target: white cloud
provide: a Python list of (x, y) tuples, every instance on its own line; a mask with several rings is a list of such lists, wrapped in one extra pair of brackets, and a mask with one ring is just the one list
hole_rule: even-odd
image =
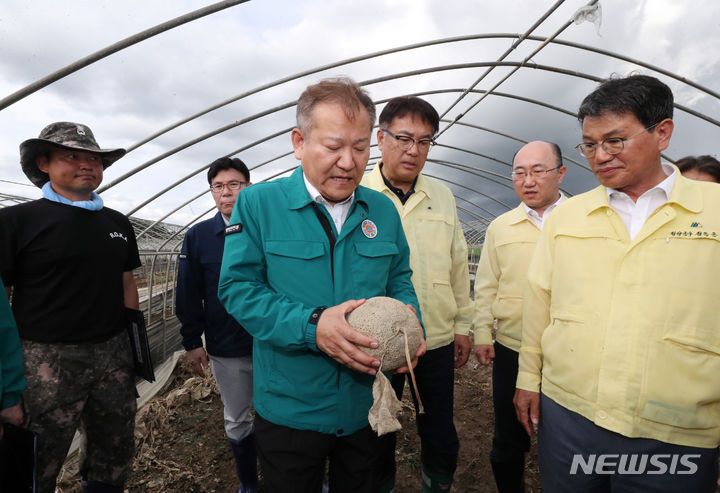
[[(474, 0), (369, 0), (363, 3), (340, 0), (258, 0), (242, 4), (156, 36), (82, 70), (0, 111), (0, 177), (8, 181), (27, 182), (20, 169), (17, 148), (22, 140), (36, 136), (47, 123), (62, 119), (90, 124), (102, 146), (128, 146), (173, 123), (214, 104), (279, 79), (329, 63), (390, 48), (440, 38), (489, 33), (523, 33), (550, 8), (549, 3), (524, 0), (489, 2)], [(60, 3), (47, 0), (5, 0), (0, 3), (0, 97), (4, 97), (52, 71), (137, 32), (208, 4), (200, 0), (103, 2), (90, 0)], [(619, 0), (603, 1), (602, 37), (596, 35), (592, 24), (571, 25), (559, 37), (641, 59), (720, 91), (718, 58), (710, 55), (720, 44), (720, 6), (716, 0), (699, 0), (685, 3), (661, 0), (630, 3)], [(305, 85), (327, 76), (345, 74), (363, 80), (450, 64), (494, 62), (515, 40), (500, 38), (449, 43), (400, 53), (337, 68), (255, 94), (184, 125), (131, 152), (106, 172), (106, 182), (204, 133), (296, 99)], [(107, 204), (127, 212), (158, 191), (221, 156), (294, 124), (293, 109), (269, 115), (228, 131), (175, 154), (104, 193)], [(570, 157), (578, 138), (575, 119), (546, 108), (492, 95), (469, 112), (462, 122), (488, 127), (529, 140), (541, 137), (558, 141)], [(596, 82), (532, 68), (532, 63), (500, 86), (497, 91), (536, 99), (573, 111)], [(374, 84), (367, 88), (375, 99), (444, 88), (466, 88), (487, 69), (478, 67), (418, 75)], [(531, 62), (602, 77), (638, 69), (630, 64), (572, 48), (548, 45)], [(443, 142), (508, 161), (519, 144), (509, 139), (458, 125), (442, 136)], [(704, 152), (711, 138), (700, 141), (693, 136), (717, 134), (717, 128), (691, 117), (682, 117), (670, 150), (674, 156)], [(159, 218), (207, 186), (201, 173), (141, 209), (140, 217)], [(720, 101), (679, 82), (664, 79), (674, 88), (677, 101), (720, 119)], [(242, 152), (240, 156), (252, 167), (290, 151), (289, 136), (284, 135)], [(585, 1), (571, 0), (560, 7), (533, 33), (542, 37), (554, 34)], [(436, 148), (432, 156), (504, 173), (503, 166), (467, 153)], [(297, 164), (291, 155), (254, 170), (254, 182)], [(590, 175), (572, 166), (566, 181), (571, 192), (580, 192), (594, 183)], [(466, 177), (471, 186), (514, 203), (512, 192), (475, 177)], [(205, 210), (199, 200), (170, 216), (174, 222), (187, 222)], [(454, 186), (454, 192), (496, 213), (503, 211), (495, 204)], [(488, 90), (511, 69), (496, 67), (477, 88)], [(506, 59), (519, 62), (538, 46), (537, 42), (526, 41)], [(443, 113), (458, 93), (426, 96)], [(37, 190), (0, 181), (0, 192), (20, 194)], [(481, 97), (473, 93), (449, 113), (453, 117)]]

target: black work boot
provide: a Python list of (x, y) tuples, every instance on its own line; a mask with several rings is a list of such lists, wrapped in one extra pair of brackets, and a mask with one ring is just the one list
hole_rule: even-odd
[(238, 493), (257, 493), (258, 487), (257, 464), (257, 456), (253, 432), (241, 440), (236, 440), (228, 438), (235, 460), (237, 475), (240, 481)]
[(524, 458), (523, 460), (505, 461), (502, 462), (490, 460), (497, 488), (499, 493), (522, 493), (525, 491), (524, 484)]
[(423, 464), (422, 471), (422, 493), (450, 492), (453, 479), (453, 473), (447, 471), (443, 472), (429, 466)]

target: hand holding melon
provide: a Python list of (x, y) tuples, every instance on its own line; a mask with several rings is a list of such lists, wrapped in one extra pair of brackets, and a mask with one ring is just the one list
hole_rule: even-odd
[(402, 407), (389, 382), (381, 371), (409, 370), (418, 401), (418, 409), (420, 414), (424, 413), (421, 398), (418, 392), (412, 368), (416, 363), (416, 358), (425, 352), (425, 345), (422, 328), (413, 308), (397, 300), (387, 297), (373, 297), (347, 314), (347, 321), (354, 329), (378, 342), (377, 348), (363, 349), (367, 353), (379, 359), (381, 372), (377, 373), (373, 388), (374, 403), (369, 411), (368, 419), (372, 429), (380, 435), (398, 430), (401, 426), (397, 418)]
[[(404, 366), (411, 366), (411, 363), (424, 340), (421, 326), (417, 317), (412, 308), (395, 299), (387, 297), (375, 297), (368, 300), (347, 315), (347, 321), (354, 329), (378, 342), (378, 348), (360, 348), (367, 353), (381, 360), (381, 371), (392, 371)], [(411, 357), (409, 362), (406, 356), (405, 345), (406, 339), (407, 335), (407, 347)]]

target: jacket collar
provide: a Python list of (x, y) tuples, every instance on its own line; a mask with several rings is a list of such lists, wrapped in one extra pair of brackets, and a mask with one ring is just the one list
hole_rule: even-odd
[(302, 166), (298, 166), (288, 179), (282, 181), (282, 185), (289, 199), (288, 204), (289, 209), (293, 210), (300, 209), (312, 203), (313, 201), (308, 192), (304, 182)]
[[(525, 220), (530, 221), (533, 225), (537, 226), (533, 220), (529, 216), (525, 205), (521, 202), (518, 207), (509, 211), (510, 216), (511, 214), (511, 219), (510, 223), (511, 225), (519, 223)], [(567, 200), (567, 196), (561, 191), (559, 192), (563, 202)]]
[(218, 211), (212, 219), (213, 232), (217, 235), (224, 234), (226, 227), (224, 220), (220, 211)]
[(522, 202), (517, 207), (507, 212), (510, 216), (510, 224), (513, 225), (518, 224), (524, 221), (528, 221), (534, 225), (534, 223), (528, 215), (526, 211)]
[(606, 187), (601, 185), (587, 192), (586, 192), (588, 199), (585, 205), (585, 214), (588, 215), (597, 210), (605, 208), (609, 208), (609, 201)]
[[(369, 184), (371, 184), (372, 188), (379, 191), (386, 191), (394, 196), (394, 193), (386, 186), (379, 166), (382, 164), (382, 160), (378, 160), (373, 169), (368, 176)], [(422, 192), (431, 199), (432, 193), (429, 181), (421, 172), (418, 176), (414, 187), (415, 193)]]
[[(298, 210), (310, 205), (313, 201), (308, 192), (304, 182), (302, 166), (298, 166), (292, 174), (287, 179), (282, 181), (283, 188), (288, 198), (288, 208), (291, 210)], [(366, 196), (369, 191), (363, 187), (358, 186), (355, 191), (355, 198), (353, 204), (350, 208), (349, 217), (356, 203), (361, 202), (367, 209), (367, 203)]]
[[(683, 177), (674, 165), (670, 165), (676, 168), (677, 174), (673, 188), (668, 199), (668, 204), (675, 204), (691, 212), (696, 213), (700, 212), (703, 208), (703, 204), (701, 187), (693, 181)], [(599, 209), (610, 207), (608, 199), (607, 188), (601, 185), (586, 193), (588, 197), (585, 213), (589, 214)]]
[(422, 192), (430, 198), (432, 198), (432, 193), (431, 188), (429, 185), (429, 181), (421, 172), (417, 178), (415, 189), (416, 193), (418, 192)]
[(678, 172), (673, 189), (667, 203), (673, 203), (693, 213), (699, 213), (703, 208), (702, 190), (700, 185), (694, 181), (684, 177)]

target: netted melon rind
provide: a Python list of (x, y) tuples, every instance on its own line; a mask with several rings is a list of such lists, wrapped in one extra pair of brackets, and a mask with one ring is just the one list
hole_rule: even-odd
[(408, 345), (411, 358), (414, 356), (420, 344), (422, 329), (416, 316), (410, 308), (400, 301), (387, 297), (374, 297), (369, 299), (362, 305), (348, 314), (347, 321), (354, 329), (373, 338), (378, 341), (380, 347), (376, 349), (361, 347), (363, 351), (372, 356), (379, 358), (383, 362), (381, 371), (391, 371), (407, 364), (405, 353), (405, 343), (402, 334), (396, 335), (399, 328), (404, 328), (408, 336)]

